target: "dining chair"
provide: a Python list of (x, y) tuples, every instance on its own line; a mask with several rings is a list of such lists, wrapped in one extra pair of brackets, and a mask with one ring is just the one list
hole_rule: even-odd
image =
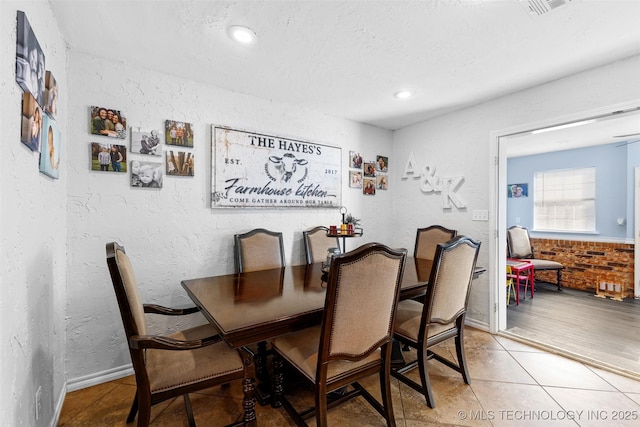
[(188, 394), (194, 392), (242, 379), (244, 395), (243, 405), (244, 413), (242, 421), (233, 425), (256, 425), (253, 394), (253, 381), (249, 373), (250, 357), (228, 346), (217, 334), (214, 328), (208, 324), (164, 335), (148, 333), (144, 313), (150, 313), (173, 316), (186, 315), (199, 311), (197, 307), (186, 309), (175, 309), (157, 305), (141, 304), (136, 280), (131, 262), (123, 247), (112, 241), (106, 245), (107, 262), (120, 311), (136, 381), (137, 391), (127, 419), (127, 423), (133, 422), (137, 413), (139, 427), (149, 425), (152, 405), (183, 395), (190, 427), (196, 425)]
[(235, 256), (238, 272), (249, 272), (276, 268), (285, 267), (285, 256), (284, 251), (283, 236), (281, 232), (276, 232), (261, 228), (257, 228), (245, 233), (234, 235), (234, 240)]
[(318, 226), (311, 229), (303, 231), (303, 238), (305, 250), (306, 262), (307, 264), (318, 263), (324, 261), (327, 255), (327, 251), (331, 248), (340, 248), (340, 244), (337, 237), (328, 237), (327, 234), (329, 228), (325, 226)]
[(428, 259), (433, 260), (435, 256), (436, 248), (438, 243), (445, 243), (457, 235), (457, 231), (455, 230), (449, 229), (439, 225), (432, 225), (432, 226), (417, 229), (414, 253), (414, 258)]
[[(276, 357), (301, 374), (303, 380), (314, 387), (314, 407), (299, 412), (287, 398), (287, 391), (276, 397), (298, 426), (307, 426), (304, 420), (315, 416), (317, 426), (327, 426), (327, 409), (357, 396), (362, 396), (384, 417), (388, 426), (395, 426), (389, 380), (393, 329), (395, 314), (406, 258), (406, 249), (393, 249), (378, 243), (369, 243), (347, 253), (336, 256), (331, 264), (328, 278), (324, 312), (321, 325), (277, 337), (271, 342)], [(378, 372), (382, 404), (378, 401), (356, 381)], [(336, 400), (329, 401), (328, 393), (352, 385)], [(364, 294), (377, 296), (362, 304), (362, 298)], [(281, 374), (275, 374), (275, 384), (282, 384)]]
[[(459, 372), (466, 384), (471, 384), (464, 352), (464, 323), (466, 315), (471, 283), (480, 246), (480, 243), (466, 236), (458, 236), (446, 243), (438, 244), (426, 294), (422, 303), (411, 299), (404, 300), (398, 303), (394, 337), (401, 342), (417, 350), (417, 358), (403, 367), (391, 370), (391, 375), (424, 395), (428, 406), (434, 409), (435, 403), (430, 384), (427, 361), (434, 359)], [(455, 340), (457, 364), (431, 350), (437, 345), (451, 339)], [(421, 384), (419, 384), (405, 374), (418, 366)]]
[[(556, 281), (557, 289), (561, 291), (562, 281), (562, 271), (564, 268), (563, 264), (552, 260), (537, 258), (535, 256), (528, 229), (519, 225), (515, 225), (507, 229), (507, 246), (508, 258), (521, 259), (525, 259), (533, 264), (534, 272), (545, 271), (556, 271)], [(531, 284), (532, 290), (535, 285), (535, 278)]]

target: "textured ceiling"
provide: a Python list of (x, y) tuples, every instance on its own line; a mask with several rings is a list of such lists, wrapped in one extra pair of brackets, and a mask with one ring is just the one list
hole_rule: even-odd
[[(566, 4), (540, 16), (528, 13), (526, 3), (514, 0), (336, 1), (180, 1), (145, 0), (110, 1), (49, 0), (70, 49), (138, 65), (265, 99), (282, 102), (389, 129), (397, 129), (445, 113), (640, 53), (640, 0), (566, 0)], [(249, 47), (238, 46), (227, 37), (226, 30), (229, 25), (247, 25), (257, 33), (258, 42)], [(394, 99), (392, 94), (403, 87), (415, 91), (416, 97), (406, 100)], [(548, 0), (529, 0), (543, 5)]]

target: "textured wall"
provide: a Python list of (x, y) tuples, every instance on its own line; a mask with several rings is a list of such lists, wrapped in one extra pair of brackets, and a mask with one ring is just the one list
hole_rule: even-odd
[[(66, 246), (66, 174), (68, 142), (65, 123), (67, 117), (66, 48), (46, 1), (27, 1), (13, 2), (1, 1), (0, 6), (0, 125), (2, 161), (0, 166), (0, 256), (2, 263), (0, 270), (0, 396), (0, 424), (10, 426), (49, 426), (57, 408), (61, 407), (64, 389), (66, 269), (67, 265)], [(54, 73), (60, 92), (57, 120), (62, 136), (60, 179), (54, 180), (39, 172), (39, 154), (33, 152), (20, 142), (22, 89), (15, 82), (16, 26), (17, 9), (24, 11), (46, 57), (46, 69)], [(42, 393), (40, 420), (35, 420), (35, 392), (40, 386)]]
[[(361, 191), (348, 188), (348, 150), (360, 150), (368, 160), (378, 154), (391, 155), (391, 133), (384, 130), (227, 91), (153, 71), (106, 61), (88, 55), (71, 52), (69, 64), (70, 99), (69, 139), (73, 144), (69, 154), (68, 221), (69, 248), (67, 376), (71, 382), (84, 380), (130, 363), (117, 306), (105, 261), (105, 243), (116, 240), (123, 245), (132, 258), (143, 300), (171, 306), (185, 306), (191, 303), (180, 285), (182, 279), (234, 272), (232, 235), (258, 226), (284, 232), (287, 264), (303, 264), (302, 231), (315, 225), (337, 223), (340, 217), (336, 209), (239, 210), (211, 210), (209, 200), (211, 176), (211, 124), (217, 124), (342, 147), (343, 181), (343, 204), (361, 219), (366, 235), (347, 244), (352, 248), (369, 240), (389, 241), (392, 232), (386, 225), (391, 221), (390, 206), (392, 190), (379, 193), (374, 197), (364, 197)], [(127, 116), (128, 126), (149, 129), (162, 127), (166, 118), (194, 123), (195, 178), (164, 176), (164, 186), (161, 190), (129, 187), (129, 174), (91, 172), (89, 165), (89, 143), (104, 141), (112, 143), (113, 139), (89, 134), (89, 108), (92, 104), (119, 109)]]
[(472, 287), (468, 317), (480, 323), (490, 323), (490, 293), (495, 291), (495, 283), (489, 283), (495, 276), (496, 254), (489, 251), (491, 245), (490, 238), (497, 236), (495, 226), (489, 222), (472, 221), (472, 211), (476, 209), (496, 209), (489, 203), (496, 190), (490, 186), (492, 175), (497, 174), (495, 159), (491, 158), (491, 132), (551, 119), (616, 104), (640, 99), (640, 55), (617, 62), (503, 97), (394, 132), (394, 167), (404, 168), (411, 152), (413, 153), (420, 169), (430, 164), (438, 176), (465, 176), (465, 181), (457, 193), (467, 201), (467, 209), (443, 210), (439, 196), (434, 193), (425, 193), (419, 190), (419, 179), (401, 179), (399, 175), (394, 175), (391, 182), (394, 188), (394, 220), (403, 227), (395, 234), (397, 246), (410, 246), (415, 236), (415, 227), (437, 223), (456, 229), (462, 234), (468, 234), (483, 242), (478, 263), (489, 268), (486, 274), (475, 280)]

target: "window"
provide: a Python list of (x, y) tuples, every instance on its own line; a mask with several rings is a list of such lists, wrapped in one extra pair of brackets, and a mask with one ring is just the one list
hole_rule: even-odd
[(534, 173), (534, 230), (541, 230), (571, 232), (595, 232), (595, 168), (581, 168), (538, 172)]

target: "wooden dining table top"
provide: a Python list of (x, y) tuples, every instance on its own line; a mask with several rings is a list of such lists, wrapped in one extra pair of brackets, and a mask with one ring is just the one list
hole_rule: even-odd
[[(320, 324), (325, 302), (326, 284), (323, 280), (322, 262), (260, 271), (230, 274), (185, 280), (181, 283), (189, 296), (200, 309), (203, 314), (217, 329), (225, 340), (233, 347), (239, 347), (270, 339), (283, 334), (315, 325)], [(433, 261), (407, 257), (401, 288), (400, 300), (411, 298), (425, 294)], [(368, 298), (375, 298), (375, 295), (363, 295), (362, 300), (365, 305)], [(482, 273), (484, 269), (476, 267), (476, 275)]]

